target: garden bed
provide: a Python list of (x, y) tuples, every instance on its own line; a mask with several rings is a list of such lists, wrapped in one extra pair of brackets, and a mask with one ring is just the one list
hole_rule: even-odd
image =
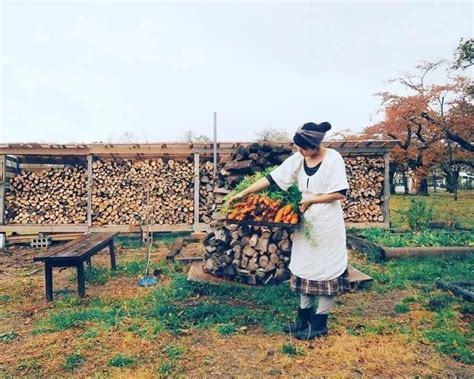
[(348, 248), (364, 251), (368, 256), (376, 261), (398, 257), (413, 256), (434, 256), (445, 255), (462, 256), (474, 252), (474, 233), (470, 230), (446, 230), (428, 229), (420, 231), (412, 231), (396, 232), (392, 230), (370, 228), (361, 230), (351, 230), (347, 237)]

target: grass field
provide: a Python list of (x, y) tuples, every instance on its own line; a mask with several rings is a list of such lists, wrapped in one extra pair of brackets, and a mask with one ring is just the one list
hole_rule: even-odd
[(280, 332), (280, 327), (293, 318), (299, 300), (285, 285), (257, 288), (231, 284), (211, 284), (186, 281), (187, 267), (166, 263), (164, 256), (172, 238), (168, 237), (158, 244), (152, 261), (163, 273), (158, 285), (152, 288), (139, 288), (136, 283), (143, 271), (145, 250), (127, 243), (117, 249), (119, 266), (117, 273), (112, 273), (107, 267), (108, 256), (102, 254), (94, 258), (94, 268), (87, 271), (87, 297), (83, 300), (76, 297), (73, 271), (65, 270), (55, 274), (56, 301), (47, 304), (43, 298), (43, 274), (41, 266), (31, 263), (32, 249), (17, 250), (1, 258), (3, 274), (0, 279), (0, 377), (35, 376), (154, 377), (158, 375), (187, 376), (371, 376), (447, 376), (472, 377), (473, 348), (472, 306), (447, 293), (434, 288), (435, 279), (466, 279), (471, 275), (473, 259), (461, 260), (445, 258), (391, 261), (382, 265), (368, 262), (362, 255), (352, 253), (350, 259), (353, 265), (372, 276), (374, 280), (372, 284), (339, 298), (329, 323), (331, 332), (328, 337), (310, 342), (298, 341)]
[(391, 195), (390, 202), (391, 222), (394, 227), (405, 227), (408, 225), (403, 216), (403, 212), (409, 208), (411, 200), (416, 199), (424, 199), (434, 208), (435, 214), (435, 220), (441, 222), (453, 223), (465, 228), (474, 228), (474, 191), (459, 192), (459, 199), (455, 202), (453, 195), (445, 192), (432, 193), (428, 196), (402, 195)]

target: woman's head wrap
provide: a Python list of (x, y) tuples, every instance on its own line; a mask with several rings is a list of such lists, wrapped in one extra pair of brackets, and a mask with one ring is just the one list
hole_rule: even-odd
[(307, 123), (302, 126), (297, 130), (293, 139), (296, 145), (304, 149), (314, 149), (320, 146), (324, 138), (327, 131), (331, 129), (331, 126), (329, 122), (324, 122), (320, 124), (312, 123)]

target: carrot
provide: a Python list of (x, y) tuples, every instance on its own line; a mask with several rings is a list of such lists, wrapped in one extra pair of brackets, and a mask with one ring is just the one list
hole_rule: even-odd
[(298, 215), (297, 214), (293, 214), (290, 220), (290, 223), (293, 224), (293, 225), (298, 223), (299, 219)]
[(274, 219), (274, 222), (281, 222), (281, 221), (283, 217), (283, 213), (284, 209), (282, 208), (278, 210)]
[(291, 219), (292, 215), (293, 217), (293, 212), (292, 212), (282, 218), (282, 222), (287, 223), (289, 223)]
[(292, 208), (291, 204), (288, 204), (282, 208), (283, 210), (283, 215), (286, 216), (292, 212)]

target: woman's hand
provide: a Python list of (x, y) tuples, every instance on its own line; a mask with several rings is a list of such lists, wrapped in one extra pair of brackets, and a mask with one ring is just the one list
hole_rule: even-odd
[(235, 202), (241, 200), (244, 196), (241, 194), (243, 193), (239, 193), (233, 196), (228, 200), (228, 204), (231, 205)]
[(313, 204), (313, 199), (307, 199), (305, 200), (301, 200), (299, 206), (299, 210), (301, 214), (304, 214), (308, 207)]

